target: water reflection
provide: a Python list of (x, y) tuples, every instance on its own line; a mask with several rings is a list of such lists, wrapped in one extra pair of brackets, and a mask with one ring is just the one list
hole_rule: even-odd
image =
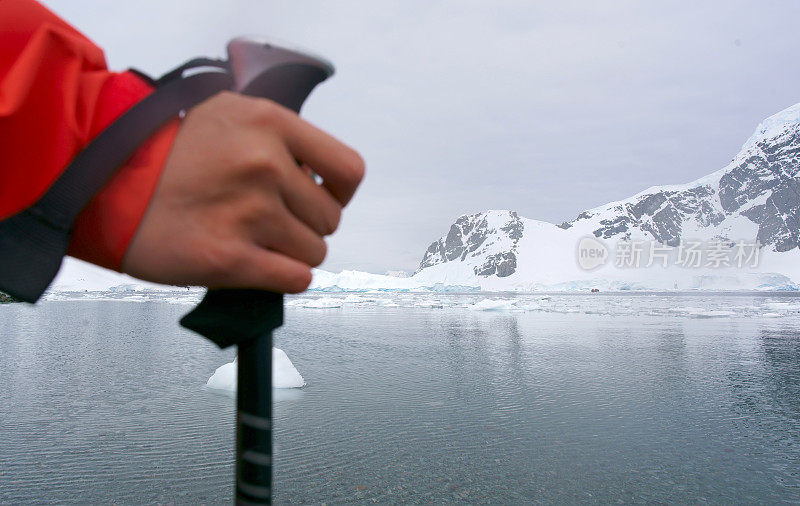
[[(303, 391), (284, 391), (275, 406), (276, 498), (277, 503), (432, 502), (503, 503), (507, 504), (599, 502), (720, 503), (799, 501), (800, 344), (794, 320), (767, 321), (749, 318), (693, 319), (594, 310), (590, 314), (566, 312), (581, 301), (555, 301), (565, 312), (477, 312), (455, 307), (441, 309), (350, 307), (330, 311), (288, 310), (286, 326), (276, 336), (276, 345), (285, 350), (309, 384)], [(233, 350), (221, 351), (176, 327), (176, 321), (185, 308), (156, 303), (62, 302), (37, 308), (2, 308), (0, 331), (5, 343), (0, 359), (4, 388), (0, 390), (0, 504), (51, 501), (91, 503), (172, 502), (186, 504), (227, 502), (231, 494), (233, 399), (202, 388), (217, 366), (232, 360)], [(611, 309), (635, 307), (643, 298), (609, 298)], [(668, 307), (674, 300), (645, 300), (650, 307)], [(722, 308), (730, 302), (721, 297), (713, 302)], [(736, 305), (758, 305), (738, 297)]]

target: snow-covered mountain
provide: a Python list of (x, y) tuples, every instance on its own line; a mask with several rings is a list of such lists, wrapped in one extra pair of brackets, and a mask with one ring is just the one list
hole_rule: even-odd
[[(445, 236), (432, 243), (425, 253), (414, 278), (423, 283), (436, 280), (446, 283), (477, 285), (485, 289), (506, 289), (519, 290), (580, 287), (631, 288), (701, 288), (755, 288), (775, 284), (789, 288), (800, 281), (800, 103), (764, 120), (727, 167), (688, 184), (653, 187), (625, 200), (610, 203), (581, 213), (573, 220), (557, 225), (524, 218), (511, 211), (490, 211), (459, 217)], [(604, 262), (591, 269), (579, 265), (580, 246), (608, 254)], [(693, 244), (698, 251), (699, 266), (686, 261), (687, 248)], [(725, 251), (728, 261), (709, 262), (706, 257), (721, 256), (710, 250)], [(634, 265), (631, 252), (639, 249), (639, 265)], [(661, 253), (651, 261), (650, 250)], [(757, 240), (761, 247), (754, 251)]]
[(770, 250), (782, 252), (800, 247), (800, 103), (764, 120), (728, 166), (706, 177), (685, 185), (653, 187), (627, 200), (608, 204), (581, 214), (575, 220), (559, 225), (565, 229), (580, 225), (589, 225), (596, 237), (611, 238), (630, 237), (631, 231), (635, 229), (664, 244), (677, 246), (681, 238), (692, 236), (707, 238), (718, 237), (724, 239), (756, 239)]

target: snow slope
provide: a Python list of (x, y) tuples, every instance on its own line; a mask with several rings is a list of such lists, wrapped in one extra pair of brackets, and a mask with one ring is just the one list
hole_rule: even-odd
[[(473, 286), (489, 291), (586, 290), (593, 288), (604, 290), (741, 290), (798, 289), (800, 282), (800, 249), (780, 253), (761, 247), (758, 267), (753, 268), (732, 266), (727, 268), (686, 268), (674, 266), (671, 262), (665, 269), (658, 261), (647, 269), (648, 255), (643, 251), (639, 268), (617, 266), (613, 255), (615, 239), (595, 239), (607, 249), (609, 256), (605, 264), (593, 270), (585, 270), (577, 263), (578, 245), (584, 237), (594, 237), (591, 223), (581, 223), (568, 229), (544, 222), (520, 218), (510, 211), (489, 211), (470, 216), (474, 221), (489, 217), (493, 222), (521, 223), (524, 232), (513, 247), (501, 227), (488, 227), (479, 247), (474, 249), (468, 242), (456, 260), (440, 262), (421, 269), (411, 278), (420, 287), (441, 283), (450, 285)], [(513, 269), (506, 264), (504, 272), (483, 276), (477, 274), (489, 262), (503, 254), (513, 259)], [(645, 232), (632, 231), (629, 240), (652, 241)], [(669, 261), (676, 262), (677, 249), (673, 249)]]
[(123, 274), (101, 268), (74, 258), (66, 258), (61, 269), (50, 287), (48, 292), (95, 292), (158, 291), (185, 291), (186, 287), (174, 287), (146, 282)]
[[(574, 220), (557, 225), (523, 218), (510, 211), (489, 211), (459, 217), (444, 236), (429, 246), (413, 279), (423, 286), (436, 282), (476, 286), (484, 290), (599, 289), (797, 289), (800, 282), (800, 103), (763, 121), (727, 167), (687, 184), (652, 187), (631, 197), (582, 212)], [(696, 241), (704, 251), (724, 247), (732, 260), (736, 246), (754, 245), (760, 243), (757, 261), (727, 266), (702, 261), (698, 267), (677, 266), (680, 246)], [(590, 270), (578, 262), (580, 244), (587, 244), (609, 255), (604, 263)], [(617, 254), (635, 242), (643, 249), (638, 267), (622, 260), (617, 266)], [(667, 252), (667, 268), (650, 260), (649, 253), (654, 246)]]

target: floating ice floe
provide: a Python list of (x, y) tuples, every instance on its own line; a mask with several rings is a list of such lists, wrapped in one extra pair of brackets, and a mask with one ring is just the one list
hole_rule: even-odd
[(411, 303), (414, 307), (425, 308), (438, 309), (442, 309), (444, 306), (443, 302), (436, 300), (420, 300), (416, 301), (412, 301)]
[(311, 300), (311, 299), (298, 298), (286, 297), (284, 301), (284, 307), (301, 307), (305, 304)]
[[(287, 389), (290, 388), (300, 388), (306, 385), (305, 381), (284, 352), (277, 348), (273, 348), (272, 355), (272, 384), (273, 388)], [(237, 359), (230, 363), (227, 363), (219, 367), (207, 381), (206, 386), (212, 389), (232, 392), (236, 392), (237, 382)]]
[(706, 309), (701, 307), (685, 306), (678, 306), (676, 307), (668, 308), (666, 312), (675, 313), (686, 313), (701, 312)]
[(775, 311), (782, 311), (794, 313), (796, 312), (800, 312), (800, 304), (796, 303), (780, 302), (773, 302), (769, 303), (765, 303), (764, 306), (768, 309)]
[(477, 311), (497, 311), (510, 310), (514, 309), (514, 301), (499, 299), (483, 299), (470, 306), (471, 309)]
[(559, 309), (553, 309), (552, 311), (553, 313), (568, 314), (574, 314), (582, 312), (578, 309), (574, 308), (561, 308)]
[(715, 310), (702, 310), (698, 311), (693, 311), (688, 313), (689, 316), (695, 318), (711, 318), (728, 317), (732, 317), (737, 315), (737, 313), (733, 311)]
[(323, 309), (328, 308), (341, 308), (344, 302), (340, 299), (324, 297), (322, 298), (306, 300), (302, 305), (302, 307), (307, 308), (319, 308)]
[(668, 312), (682, 314), (694, 318), (709, 318), (730, 317), (737, 316), (738, 313), (733, 311), (709, 309), (701, 307), (675, 307), (668, 309)]
[(543, 310), (541, 306), (535, 303), (526, 302), (520, 301), (516, 301), (513, 306), (513, 309), (520, 311), (538, 311)]

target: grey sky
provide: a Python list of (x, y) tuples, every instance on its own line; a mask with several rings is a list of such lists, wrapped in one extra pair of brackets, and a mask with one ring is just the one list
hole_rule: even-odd
[(726, 165), (762, 118), (800, 101), (800, 76), (798, 31), (799, 1), (596, 2), (464, 1), (347, 1), (141, 0), (134, 2), (51, 0), (45, 2), (104, 47), (112, 68), (132, 66), (157, 74), (194, 55), (221, 55), (226, 41), (239, 34), (261, 34), (287, 40), (329, 57), (337, 66), (337, 75), (316, 90), (304, 109), (304, 116), (360, 150), (368, 163), (368, 177), (332, 243), (326, 269), (356, 268), (378, 273), (390, 269), (415, 269), (429, 243), (445, 233), (458, 214), (491, 209), (515, 209), (523, 216), (557, 223), (572, 218), (584, 209), (629, 196), (652, 185), (687, 182)]

